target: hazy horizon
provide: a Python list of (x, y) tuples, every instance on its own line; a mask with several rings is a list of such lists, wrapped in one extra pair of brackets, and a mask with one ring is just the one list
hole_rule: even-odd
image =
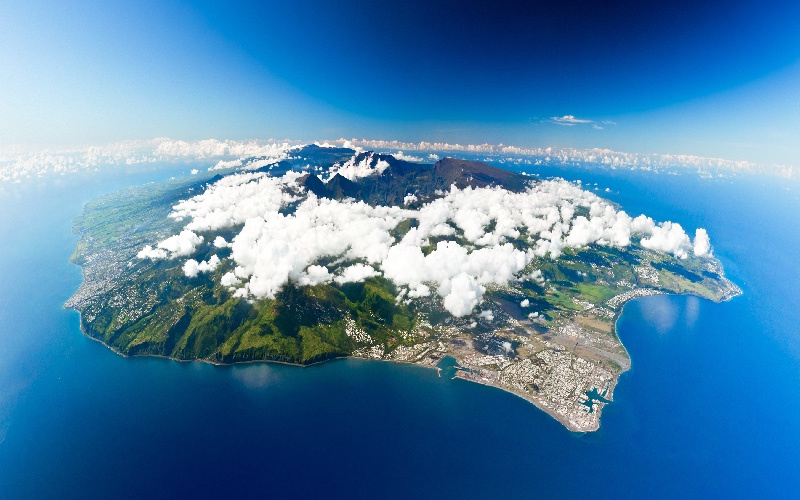
[(0, 145), (84, 145), (167, 137), (191, 141), (210, 138), (239, 140), (288, 137), (303, 141), (353, 137), (418, 142), (512, 144), (519, 147), (604, 148), (628, 153), (693, 155), (770, 164), (797, 165), (800, 146), (800, 39), (800, 6), (789, 1), (649, 4), (638, 2), (538, 2), (524, 6), (515, 3), (399, 2), (378, 5), (358, 0), (335, 4), (311, 0), (290, 6), (241, 1), (223, 8), (208, 2), (88, 2), (53, 5), (46, 2), (6, 2), (0, 28)]

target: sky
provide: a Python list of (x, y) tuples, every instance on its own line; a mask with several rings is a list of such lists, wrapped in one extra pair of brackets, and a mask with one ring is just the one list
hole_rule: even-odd
[(785, 0), (692, 2), (594, 1), (367, 1), (220, 2), (167, 0), (55, 2), (4, 0), (0, 4), (0, 144), (71, 145), (163, 137), (191, 140), (288, 138), (302, 140), (353, 138), (512, 144), (525, 147), (600, 147), (639, 153), (679, 153), (793, 165), (800, 163), (800, 2)]

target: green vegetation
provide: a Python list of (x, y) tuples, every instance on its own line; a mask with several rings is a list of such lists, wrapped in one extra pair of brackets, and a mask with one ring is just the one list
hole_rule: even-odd
[(587, 284), (585, 283), (581, 283), (576, 286), (581, 296), (590, 302), (596, 304), (601, 304), (611, 298), (619, 292), (607, 286)]
[[(178, 262), (160, 261), (154, 264), (143, 261), (133, 268), (123, 286), (124, 297), (114, 291), (103, 295), (83, 309), (82, 324), (85, 332), (126, 355), (146, 354), (167, 356), (179, 359), (206, 359), (224, 363), (261, 359), (306, 364), (351, 354), (358, 343), (346, 335), (347, 320), (389, 348), (398, 343), (397, 333), (412, 330), (416, 313), (413, 308), (396, 302), (397, 291), (389, 280), (372, 278), (363, 283), (306, 287), (287, 286), (275, 299), (262, 299), (252, 303), (232, 296), (216, 279), (184, 277)], [(153, 304), (148, 310), (129, 310), (131, 304)]]

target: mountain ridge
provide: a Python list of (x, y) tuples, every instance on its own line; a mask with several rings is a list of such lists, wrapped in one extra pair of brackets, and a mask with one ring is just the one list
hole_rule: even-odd
[(445, 157), (433, 164), (415, 163), (397, 159), (390, 155), (376, 154), (372, 152), (364, 152), (356, 155), (352, 160), (355, 164), (369, 159), (374, 163), (385, 161), (388, 165), (382, 172), (354, 179), (350, 179), (337, 172), (326, 182), (313, 172), (306, 173), (298, 179), (298, 183), (319, 197), (341, 200), (348, 198), (356, 199), (370, 204), (403, 205), (406, 195), (413, 195), (422, 200), (428, 200), (449, 189), (454, 184), (458, 189), (497, 186), (516, 193), (524, 190), (530, 180), (524, 176), (481, 162)]

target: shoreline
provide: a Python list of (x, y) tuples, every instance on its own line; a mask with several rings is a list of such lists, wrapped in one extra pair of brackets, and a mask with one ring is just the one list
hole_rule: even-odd
[[(306, 368), (338, 360), (353, 359), (378, 362), (417, 366), (424, 369), (434, 370), (441, 378), (441, 370), (438, 366), (412, 361), (389, 359), (366, 358), (357, 356), (340, 356), (307, 364), (301, 364), (275, 360), (257, 359), (227, 363), (218, 362), (204, 358), (184, 359), (158, 354), (141, 354), (129, 355), (122, 353), (102, 340), (87, 334), (80, 323), (80, 331), (85, 338), (98, 343), (115, 354), (122, 358), (131, 360), (135, 359), (154, 358), (183, 363), (189, 363), (198, 362), (217, 367), (233, 367), (239, 365), (257, 364), (262, 363), (275, 364), (299, 368)], [(602, 407), (595, 409), (598, 416), (598, 426), (593, 429), (577, 429), (567, 420), (557, 413), (552, 411), (528, 395), (505, 387), (463, 377), (460, 370), (450, 380), (457, 379), (496, 389), (523, 399), (564, 426), (568, 431), (578, 434), (584, 434), (588, 432), (596, 432), (599, 428), (599, 422), (602, 415), (602, 408), (608, 403), (602, 403)], [(617, 375), (609, 386), (607, 394), (611, 396), (613, 402), (613, 392), (617, 384), (619, 376), (627, 369)], [(80, 312), (76, 310), (80, 318)]]
[[(153, 354), (149, 353), (129, 355), (121, 352), (100, 339), (87, 334), (80, 319), (82, 313), (75, 308), (65, 304), (63, 308), (77, 311), (79, 318), (79, 328), (83, 336), (102, 345), (112, 352), (123, 358), (130, 359), (152, 357), (184, 363), (200, 362), (219, 367), (263, 363), (270, 363), (301, 368), (305, 368), (343, 359), (357, 359), (367, 361), (385, 362), (418, 366), (424, 368), (434, 370), (441, 376), (441, 369), (436, 365), (432, 365), (415, 361), (388, 359), (367, 358), (356, 356), (339, 356), (307, 364), (293, 363), (279, 360), (259, 359), (237, 361), (230, 363), (224, 363), (205, 358), (181, 359), (161, 354)], [(598, 431), (601, 424), (602, 410), (608, 403), (596, 403), (593, 411), (597, 413), (597, 426), (590, 429), (580, 429), (573, 426), (571, 422), (559, 413), (545, 406), (535, 398), (524, 392), (476, 379), (468, 378), (459, 370), (452, 378), (474, 383), (502, 391), (523, 399), (561, 424), (569, 431), (576, 434), (582, 434)], [(644, 296), (630, 298), (621, 305), (614, 319), (612, 332), (618, 340), (629, 360), (629, 365), (614, 376), (603, 397), (613, 403), (613, 396), (621, 375), (631, 370), (633, 365), (633, 360), (618, 333), (618, 324), (624, 313), (626, 306), (633, 301), (647, 298), (652, 296)], [(679, 293), (671, 292), (657, 294), (671, 296), (692, 296), (718, 303), (726, 302), (743, 295), (743, 291), (739, 288), (738, 293), (718, 301), (690, 293)]]

